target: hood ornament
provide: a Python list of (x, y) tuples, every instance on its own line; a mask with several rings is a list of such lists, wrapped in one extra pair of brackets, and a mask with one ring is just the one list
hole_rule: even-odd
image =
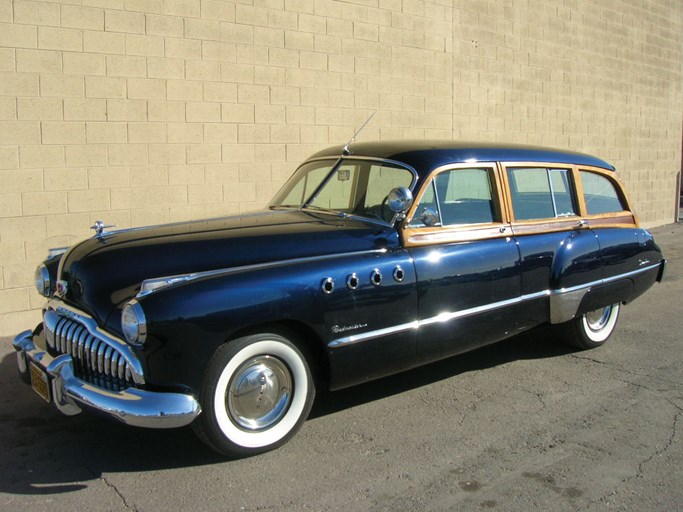
[(115, 225), (105, 225), (103, 221), (99, 220), (98, 220), (89, 228), (95, 230), (95, 237), (99, 237), (103, 236), (104, 230), (107, 228), (115, 227)]

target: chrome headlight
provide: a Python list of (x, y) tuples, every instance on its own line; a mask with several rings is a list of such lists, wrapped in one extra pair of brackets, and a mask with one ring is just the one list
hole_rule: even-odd
[(35, 283), (38, 293), (46, 297), (50, 297), (52, 289), (52, 285), (50, 280), (50, 276), (49, 272), (47, 268), (44, 264), (40, 264), (36, 269), (34, 275)]
[(145, 316), (141, 306), (137, 301), (133, 299), (123, 306), (121, 319), (122, 331), (127, 341), (133, 344), (141, 345), (146, 340), (147, 328)]

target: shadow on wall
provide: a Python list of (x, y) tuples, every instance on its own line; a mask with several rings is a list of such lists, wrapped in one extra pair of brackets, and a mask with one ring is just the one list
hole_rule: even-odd
[[(86, 413), (71, 417), (64, 416), (42, 401), (32, 389), (18, 378), (14, 352), (4, 354), (0, 364), (0, 444), (3, 448), (4, 475), (0, 480), (0, 493), (27, 495), (47, 495), (73, 492), (88, 488), (87, 482), (100, 479), (103, 474), (116, 473), (142, 472), (225, 463), (236, 464), (249, 463), (244, 461), (229, 462), (206, 447), (195, 437), (190, 428), (170, 430), (151, 430), (134, 428)], [(354, 407), (453, 377), (519, 360), (550, 358), (567, 354), (571, 350), (551, 339), (547, 331), (538, 330), (479, 350), (346, 390), (320, 394), (310, 418), (321, 418)], [(286, 447), (257, 457), (259, 463), (284, 464)]]

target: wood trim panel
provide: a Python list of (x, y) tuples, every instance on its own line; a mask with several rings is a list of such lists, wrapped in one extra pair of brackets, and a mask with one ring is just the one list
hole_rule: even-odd
[[(503, 188), (500, 181), (499, 168), (497, 162), (470, 162), (444, 165), (433, 170), (428, 180), (424, 182), (421, 189), (417, 194), (404, 222), (402, 234), (405, 247), (428, 245), (507, 237), (511, 234), (507, 220), (507, 208)], [(493, 223), (479, 224), (467, 224), (426, 227), (414, 227), (409, 225), (417, 211), (418, 206), (427, 189), (432, 186), (433, 181), (439, 174), (458, 169), (485, 169), (489, 171), (491, 177), (492, 197), (494, 205), (494, 214), (502, 221)]]
[[(637, 216), (633, 209), (627, 192), (623, 184), (619, 179), (615, 172), (596, 167), (586, 166), (575, 166), (576, 183), (577, 193), (580, 191), (580, 200), (581, 214), (584, 218), (589, 220), (592, 226), (606, 227), (609, 223), (611, 227), (639, 227), (639, 221)], [(625, 205), (627, 209), (620, 212), (610, 212), (592, 215), (588, 214), (585, 199), (582, 182), (580, 176), (580, 171), (585, 171), (595, 173), (603, 176), (613, 184), (621, 202)], [(614, 220), (609, 219), (621, 219), (622, 222)]]
[(491, 225), (466, 225), (426, 228), (408, 228), (403, 231), (404, 241), (404, 245), (409, 247), (480, 240), (498, 238), (505, 238), (511, 236), (511, 230), (505, 225), (501, 223)]
[[(503, 203), (503, 197), (496, 176), (497, 162), (474, 162), (472, 163), (465, 163), (449, 164), (438, 167), (431, 172), (429, 177), (422, 185), (421, 189), (415, 194), (413, 204), (408, 211), (404, 224), (406, 227), (405, 229), (414, 229), (407, 227), (414, 217), (418, 206), (422, 198), (426, 191), (431, 185), (437, 175), (451, 170), (460, 169), (489, 169), (493, 176), (492, 182), (494, 206), (496, 210), (495, 213), (500, 216), (505, 214), (499, 210)], [(430, 229), (428, 228), (417, 228), (420, 229)]]
[[(548, 233), (574, 229), (639, 227), (636, 214), (628, 210), (591, 215), (587, 214), (583, 186), (580, 175), (580, 171), (594, 172), (607, 178), (613, 183), (620, 198), (627, 208), (631, 208), (628, 196), (622, 184), (612, 170), (595, 167), (552, 162), (478, 162), (450, 164), (435, 169), (417, 194), (403, 225), (402, 238), (406, 247), (507, 237), (513, 235), (524, 235)], [(451, 170), (472, 168), (491, 169), (493, 194), (495, 212), (501, 222), (430, 227), (413, 227), (409, 225), (425, 192), (438, 174)], [(578, 215), (573, 216), (515, 221), (508, 175), (508, 168), (564, 169), (568, 171), (572, 181), (572, 194)]]
[(631, 228), (638, 227), (637, 219), (635, 215), (629, 212), (623, 211), (625, 212), (619, 212), (608, 214), (602, 214), (587, 217), (589, 227), (594, 228)]
[(591, 226), (587, 225), (581, 225), (581, 218), (577, 216), (565, 217), (549, 220), (545, 219), (512, 223), (511, 228), (514, 235), (523, 235), (548, 233), (560, 231), (587, 229)]

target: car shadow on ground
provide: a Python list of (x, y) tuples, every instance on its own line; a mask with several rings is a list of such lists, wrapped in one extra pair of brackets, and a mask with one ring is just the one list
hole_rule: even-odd
[(497, 366), (518, 360), (541, 359), (565, 355), (575, 350), (556, 339), (551, 329), (541, 328), (478, 349), (387, 377), (334, 392), (325, 392), (316, 400), (309, 418), (311, 419), (335, 413), (345, 409), (385, 398), (440, 381), (454, 376)]
[[(44, 495), (74, 492), (88, 487), (87, 482), (112, 473), (141, 472), (224, 463), (226, 458), (214, 453), (198, 440), (189, 427), (170, 430), (150, 430), (130, 427), (90, 414), (65, 417), (42, 401), (32, 389), (18, 378), (15, 355), (11, 353), (4, 356), (0, 362), (0, 445), (4, 447), (0, 467), (4, 474), (0, 481), (0, 493)], [(547, 358), (565, 355), (572, 350), (555, 341), (546, 331), (538, 330), (478, 350), (345, 390), (322, 393), (313, 408), (310, 418), (320, 418), (340, 411), (434, 383), (454, 376), (488, 368), (518, 360)], [(271, 453), (261, 457), (277, 457)]]

